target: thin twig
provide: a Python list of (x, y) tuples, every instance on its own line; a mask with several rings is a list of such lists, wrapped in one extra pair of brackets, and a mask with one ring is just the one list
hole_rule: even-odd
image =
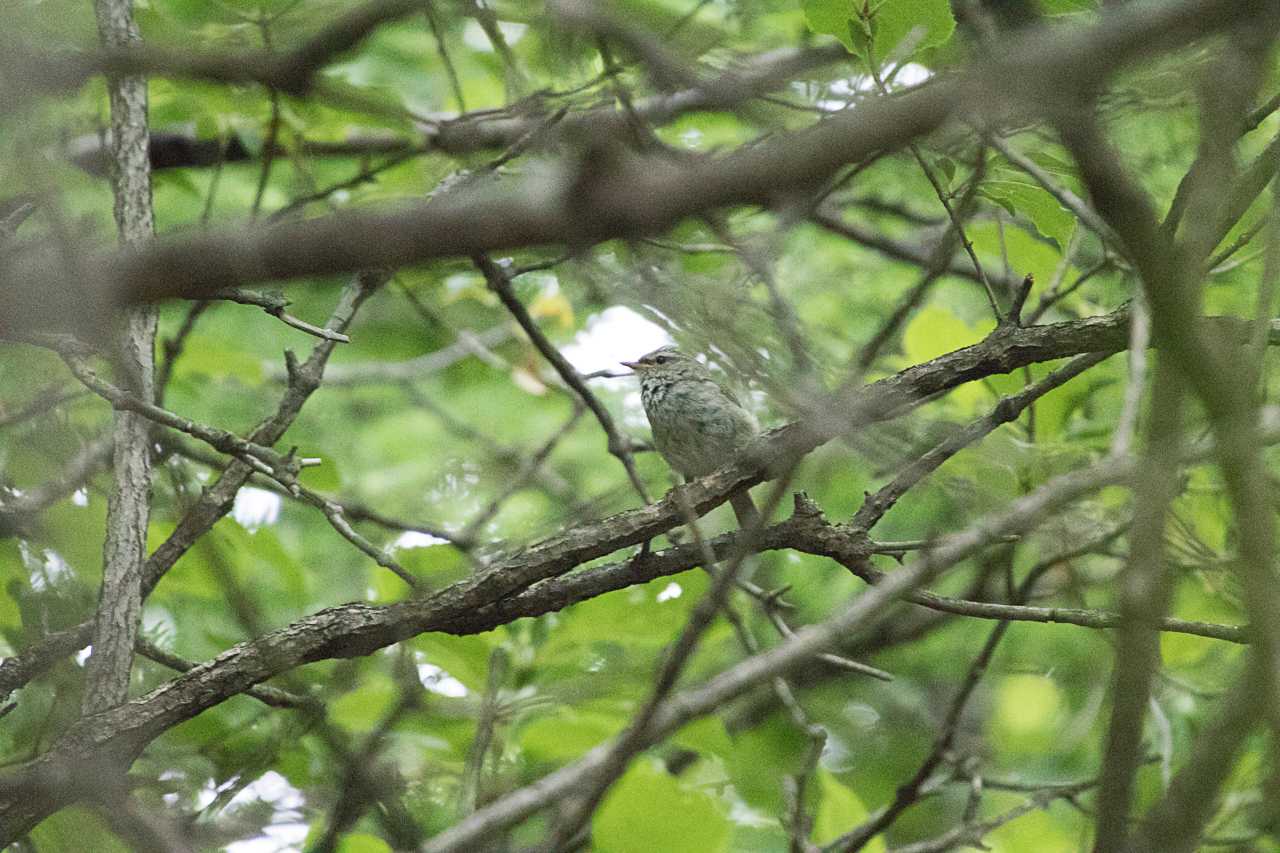
[(889, 483), (867, 497), (850, 522), (855, 529), (865, 531), (873, 527), (898, 500), (904, 494), (961, 449), (989, 434), (1002, 424), (1015, 420), (1026, 407), (1050, 391), (1062, 385), (1104, 360), (1108, 356), (1097, 353), (1089, 353), (1080, 356), (1015, 394), (1002, 398), (988, 414), (974, 421), (927, 452), (904, 469)]
[(265, 293), (250, 291), (239, 288), (229, 288), (212, 294), (209, 298), (234, 302), (241, 304), (260, 307), (268, 314), (275, 317), (291, 327), (326, 340), (349, 344), (350, 338), (346, 334), (326, 328), (319, 327), (301, 320), (284, 311), (290, 301), (280, 293)]
[(430, 0), (424, 4), (424, 13), (435, 41), (437, 53), (440, 57), (460, 112), (466, 112), (466, 105), (465, 98), (458, 74), (447, 46), (442, 27), (438, 18), (435, 3)]
[(405, 151), (394, 155), (377, 165), (364, 168), (351, 177), (334, 183), (303, 196), (296, 197), (280, 208), (274, 211), (267, 217), (267, 221), (272, 223), (280, 221), (290, 214), (314, 202), (326, 200), (336, 193), (356, 187), (363, 184), (372, 182), (375, 177), (418, 156), (425, 154), (426, 149)]
[[(323, 709), (322, 703), (310, 697), (294, 694), (276, 687), (259, 685), (246, 690), (245, 694), (271, 707), (294, 709), (314, 713)], [(197, 664), (162, 649), (144, 637), (139, 636), (135, 642), (135, 649), (140, 655), (175, 671), (186, 672), (194, 668)]]
[(1009, 161), (1035, 180), (1066, 209), (1076, 216), (1077, 220), (1094, 233), (1105, 243), (1119, 246), (1113, 232), (1100, 215), (1082, 199), (1068, 188), (1060, 184), (1042, 167), (1032, 159), (1011, 146), (1008, 141), (997, 134), (993, 134), (988, 138), (989, 143)]
[(64, 404), (82, 398), (88, 394), (87, 390), (79, 389), (63, 390), (61, 382), (37, 390), (32, 396), (32, 401), (25, 406), (12, 411), (5, 411), (3, 406), (0, 406), (0, 428), (10, 427), (32, 419), (58, 408)]
[(458, 535), (461, 540), (469, 542), (475, 541), (482, 529), (500, 510), (503, 504), (512, 496), (525, 487), (539, 470), (555, 448), (575, 427), (586, 409), (580, 401), (575, 399), (575, 404), (571, 416), (548, 440), (523, 462), (519, 469), (510, 476), (505, 487)]
[(624, 467), (634, 489), (645, 503), (650, 503), (650, 498), (635, 468), (631, 442), (619, 433), (611, 415), (583, 380), (581, 376), (548, 339), (516, 296), (509, 276), (485, 254), (475, 255), (473, 260), (484, 276), (490, 288), (498, 297), (534, 345), (562, 379), (593, 413), (607, 437), (609, 453), (616, 457)]
[(289, 463), (274, 450), (238, 436), (228, 431), (206, 425), (181, 416), (139, 398), (98, 376), (95, 370), (80, 357), (69, 352), (63, 352), (64, 361), (75, 377), (90, 390), (109, 402), (116, 408), (137, 413), (156, 423), (187, 434), (204, 442), (220, 451), (239, 458), (266, 474), (274, 467), (285, 468)]
[[(988, 277), (964, 228), (962, 217), (951, 203), (951, 198), (915, 142), (911, 142), (907, 146), (946, 212), (957, 239), (969, 257), (978, 278), (984, 289), (997, 323), (1003, 323), (1004, 317)], [(985, 173), (986, 164), (985, 149), (987, 142), (984, 135), (983, 146), (979, 152), (976, 166), (970, 180), (973, 186), (980, 185)], [(883, 95), (888, 96), (889, 90), (881, 76), (879, 68), (874, 59), (869, 58), (867, 64), (873, 79)]]

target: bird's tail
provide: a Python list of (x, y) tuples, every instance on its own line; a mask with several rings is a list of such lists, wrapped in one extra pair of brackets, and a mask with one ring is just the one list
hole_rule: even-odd
[(730, 502), (741, 529), (747, 529), (758, 525), (760, 516), (748, 491), (743, 491), (731, 496)]

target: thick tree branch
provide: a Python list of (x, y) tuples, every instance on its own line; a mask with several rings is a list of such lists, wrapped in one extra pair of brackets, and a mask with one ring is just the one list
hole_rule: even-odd
[[(657, 712), (645, 734), (647, 743), (653, 743), (693, 719), (711, 712), (754, 686), (796, 668), (814, 655), (834, 648), (854, 630), (863, 629), (883, 616), (884, 607), (904, 594), (914, 590), (999, 537), (1028, 529), (1052, 511), (1100, 487), (1104, 481), (1115, 482), (1116, 466), (1109, 461), (1056, 478), (1035, 491), (1013, 502), (1010, 506), (939, 542), (936, 548), (890, 575), (829, 620), (804, 628), (769, 651), (752, 657), (714, 676), (705, 685), (676, 694)], [(451, 853), (475, 848), (494, 833), (516, 823), (571, 792), (597, 772), (612, 751), (612, 741), (592, 750), (578, 761), (553, 772), (529, 786), (510, 793), (437, 835), (423, 849), (429, 853)]]
[[(772, 432), (743, 463), (684, 486), (680, 495), (600, 521), (589, 522), (495, 562), (488, 570), (426, 598), (383, 607), (349, 605), (325, 610), (292, 625), (235, 647), (131, 704), (81, 721), (47, 755), (11, 772), (0, 785), (18, 798), (0, 802), (0, 822), (10, 833), (22, 829), (39, 816), (17, 805), (30, 784), (48, 785), (48, 778), (62, 778), (59, 768), (105, 749), (131, 755), (166, 729), (271, 676), (308, 661), (365, 654), (427, 630), (454, 630), (494, 608), (500, 613), (521, 595), (540, 596), (540, 582), (563, 574), (579, 564), (648, 539), (683, 522), (686, 506), (701, 514), (761, 478), (761, 458), (792, 458), (831, 437), (795, 425)], [(1109, 459), (1096, 466), (1061, 477), (1015, 503), (1005, 512), (943, 541), (907, 569), (889, 575), (856, 601), (850, 610), (828, 623), (803, 629), (779, 647), (718, 676), (704, 688), (674, 697), (654, 719), (654, 737), (825, 650), (865, 619), (987, 543), (1026, 528), (1049, 511), (1102, 486), (1123, 481), (1134, 469)], [(905, 404), (993, 371), (1010, 370), (1043, 353), (1046, 327), (1004, 331), (973, 347), (951, 353), (861, 389), (846, 411), (845, 429), (902, 411)], [(848, 535), (831, 528), (809, 547), (847, 563), (865, 562), (866, 554)], [(1088, 336), (1107, 324), (1088, 321), (1058, 325)], [(782, 524), (764, 531), (758, 547), (767, 547), (788, 529)], [(1126, 338), (1124, 323), (1111, 319), (1112, 346), (1122, 346)], [(632, 583), (646, 559), (628, 567)], [(1074, 621), (1087, 625), (1093, 617), (1081, 613)], [(589, 584), (601, 583), (600, 575), (585, 575)], [(46, 803), (55, 808), (61, 800), (51, 796)], [(1277, 431), (1272, 425), (1265, 434), (1269, 441)], [(459, 829), (467, 838), (476, 828)]]
[[(143, 564), (150, 513), (151, 474), (150, 421), (135, 412), (116, 410), (113, 429), (113, 488), (109, 499), (103, 555), (103, 577), (93, 631), (92, 653), (87, 663), (83, 710), (90, 714), (121, 704), (127, 697), (141, 613)], [(120, 76), (108, 80), (114, 145), (112, 176), (115, 218), (121, 242), (127, 246), (141, 244), (155, 234), (148, 151), (147, 85), (140, 76)], [(116, 352), (123, 380), (136, 398), (149, 404), (154, 397), (156, 314), (153, 308), (135, 307), (126, 312), (122, 337)], [(108, 48), (132, 47), (142, 41), (133, 17), (132, 0), (97, 0), (95, 7), (100, 38)]]
[(1160, 228), (1147, 195), (1126, 173), (1116, 153), (1106, 144), (1091, 116), (1078, 116), (1058, 126), (1100, 211), (1129, 249), (1129, 254), (1139, 271), (1151, 311), (1154, 336), (1179, 343), (1166, 351), (1193, 391), (1200, 397), (1219, 442), (1220, 464), (1238, 522), (1241, 558), (1236, 565), (1245, 591), (1244, 598), (1267, 676), (1265, 700), (1272, 725), (1280, 732), (1280, 596), (1273, 577), (1274, 524), (1268, 504), (1265, 471), (1258, 450), (1252, 388), (1221, 380), (1229, 374), (1226, 350), (1200, 315), (1199, 268), (1203, 255), (1213, 247), (1209, 240), (1197, 240), (1191, 251), (1169, 239)]
[[(807, 452), (828, 437), (896, 414), (905, 407), (960, 384), (1027, 365), (1091, 352), (1114, 353), (1128, 344), (1128, 316), (1122, 311), (1096, 318), (1003, 331), (981, 342), (908, 369), (852, 393), (849, 405), (833, 406), (829, 417), (811, 426), (792, 425), (773, 432), (763, 456)], [(596, 521), (572, 530), (545, 554), (559, 566), (569, 566), (645, 541), (683, 522), (671, 504), (661, 504), (664, 509), (624, 514), (622, 523), (609, 530)], [(230, 510), (236, 492), (250, 476), (253, 468), (235, 459), (216, 483), (207, 488), (170, 537), (147, 559), (145, 588), (149, 591), (197, 538)], [(88, 643), (87, 625), (44, 640), (0, 662), (0, 696), (8, 694), (48, 668), (54, 662)], [(297, 374), (299, 382), (288, 389), (277, 414), (263, 422), (252, 434), (263, 442), (278, 440), (317, 383), (333, 342), (323, 340)], [(695, 509), (702, 513), (725, 501), (729, 494), (758, 483), (762, 475), (749, 463), (703, 481), (694, 501)], [(1250, 330), (1247, 322), (1230, 318), (1214, 318), (1216, 336), (1222, 341), (1246, 341)], [(338, 308), (327, 326), (344, 330), (354, 309), (353, 295)], [(1269, 342), (1280, 343), (1280, 321), (1271, 322)], [(590, 547), (570, 554), (566, 545), (582, 540)], [(359, 291), (361, 301), (368, 291)]]
[(350, 212), (270, 229), (193, 234), (158, 241), (142, 251), (101, 256), (88, 265), (79, 287), (69, 290), (63, 253), (33, 250), (11, 262), (0, 279), (0, 333), (13, 334), (32, 326), (58, 326), (71, 317), (84, 317), (95, 298), (107, 303), (128, 303), (177, 296), (198, 297), (247, 282), (406, 264), (437, 257), (454, 257), (530, 245), (586, 245), (619, 236), (636, 236), (661, 230), (687, 216), (734, 204), (771, 204), (784, 195), (819, 184), (841, 166), (902, 145), (937, 128), (955, 113), (979, 114), (1016, 105), (1039, 111), (1052, 108), (1066, 92), (1096, 83), (1127, 60), (1203, 36), (1256, 7), (1257, 0), (1176, 0), (1156, 8), (1118, 7), (1096, 26), (1033, 32), (1011, 43), (998, 59), (901, 96), (873, 99), (806, 129), (776, 137), (725, 156), (678, 163), (654, 157), (618, 156), (611, 164), (597, 163), (586, 174), (534, 179), (513, 188), (469, 187), (398, 211)]

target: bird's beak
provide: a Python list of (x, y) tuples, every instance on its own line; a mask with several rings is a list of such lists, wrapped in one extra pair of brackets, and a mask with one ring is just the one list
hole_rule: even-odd
[(626, 367), (629, 368), (634, 372), (638, 372), (643, 366), (638, 362), (634, 362), (622, 361), (621, 364)]

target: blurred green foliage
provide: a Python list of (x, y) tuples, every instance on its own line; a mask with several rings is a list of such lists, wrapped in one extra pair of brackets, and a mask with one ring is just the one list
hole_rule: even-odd
[[(534, 780), (620, 732), (647, 697), (653, 671), (709, 583), (696, 571), (631, 587), (475, 637), (426, 634), (366, 658), (311, 664), (278, 681), (323, 702), (326, 726), (355, 749), (402, 701), (405, 670), (428, 689), (369, 756), (390, 774), (425, 832), (442, 830), (466, 811), (464, 780), (485, 703), (496, 733), (480, 763), (479, 803)], [(334, 380), (316, 392), (279, 447), (324, 461), (301, 478), (312, 489), (411, 522), (458, 532), (511, 486), (519, 465), (569, 421), (574, 401), (520, 334), (432, 371), (396, 376), (396, 366), (512, 323), (469, 263), (445, 261), (400, 271), (362, 310), (329, 364), (332, 376), (363, 369), (364, 379)], [(259, 228), (296, 198), (318, 197), (289, 215), (302, 217), (422, 198), (460, 170), (480, 170), (496, 153), (425, 153), (385, 169), (389, 155), (318, 156), (308, 146), (388, 134), (412, 144), (419, 130), (459, 110), (612, 105), (614, 97), (592, 39), (564, 32), (538, 4), (496, 3), (513, 61), (506, 65), (475, 19), (451, 4), (435, 4), (459, 88), (455, 90), (424, 15), (389, 23), (323, 73), (333, 98), (279, 98), (277, 151), (259, 198)], [(768, 426), (789, 418), (787, 336), (764, 286), (705, 222), (687, 221), (659, 240), (605, 244), (517, 282), (517, 292), (555, 344), (611, 353), (646, 321), (715, 360), (751, 391)], [(740, 111), (690, 113), (656, 131), (665, 145), (712, 154), (810, 121), (871, 91), (869, 68), (944, 72), (974, 51), (944, 0), (627, 1), (624, 17), (680, 55), (720, 69), (735, 58), (830, 35), (849, 47), (849, 58)], [(344, 601), (395, 602), (409, 594), (403, 583), (345, 542), (314, 508), (258, 490), (180, 560), (145, 604), (144, 635), (162, 647), (199, 662), (252, 635)], [(638, 758), (594, 814), (592, 850), (611, 851), (787, 850), (786, 777), (805, 771), (810, 742), (765, 690)], [(895, 676), (891, 684), (815, 667), (798, 677), (800, 703), (828, 740), (803, 794), (814, 844), (829, 843), (884, 805), (929, 751), (945, 710), (993, 623), (950, 618), (893, 641), (851, 636), (849, 646)], [(134, 769), (146, 797), (246, 839), (273, 825), (300, 825), (314, 841), (340, 788), (342, 757), (305, 717), (237, 697), (166, 733)], [(1107, 721), (1109, 636), (1074, 626), (1014, 624), (967, 708), (953, 750), (990, 779), (1027, 784), (1077, 781), (1097, 774)], [(1108, 450), (1127, 375), (1120, 355), (1036, 403), (1034, 412), (959, 453), (893, 509), (872, 534), (890, 542), (949, 532)], [(735, 211), (724, 227), (766, 256), (825, 384), (835, 384), (922, 271), (804, 222), (788, 228), (761, 211)], [(96, 598), (108, 479), (102, 475), (44, 513), (29, 537), (0, 541), (0, 634), (7, 653), (89, 616)], [(249, 306), (217, 302), (203, 312), (176, 360), (164, 405), (192, 419), (244, 434), (277, 406), (286, 348), (304, 357), (316, 341)], [(107, 110), (101, 82), (0, 118), (0, 186), (49, 199), (29, 228), (47, 238), (58, 228), (112, 243), (110, 188), (66, 160), (65, 142), (103, 127)], [(1105, 258), (1099, 243), (1045, 189), (992, 153), (968, 234), (986, 269), (1036, 277), (1031, 306), (1054, 284), (1066, 288)], [(795, 480), (837, 521), (911, 458), (1055, 365), (968, 384), (895, 422), (823, 447), (807, 459)], [(590, 416), (563, 434), (538, 475), (522, 483), (475, 534), (509, 549), (638, 502)], [(1184, 77), (1208, 55), (1194, 50), (1126, 73), (1108, 93), (1106, 119), (1130, 166), (1165, 207), (1197, 149), (1197, 114)], [(150, 0), (137, 10), (147, 40), (213, 52), (294, 45), (350, 6), (336, 0)], [(1168, 533), (1178, 575), (1175, 616), (1217, 622), (1244, 621), (1229, 567), (1235, 555), (1231, 513), (1212, 470), (1191, 470)], [(1153, 799), (1185, 756), (1242, 652), (1218, 641), (1167, 633), (1150, 740), (1158, 760), (1141, 772), (1143, 802)], [(845, 217), (892, 238), (932, 246), (945, 229), (944, 211), (915, 159), (906, 153), (879, 159), (831, 197)], [(260, 155), (274, 114), (263, 89), (158, 78), (150, 84), (153, 127), (239, 142)], [(256, 201), (265, 158), (162, 173), (154, 179), (158, 229), (166, 233), (244, 223)], [(955, 275), (940, 280), (866, 376), (871, 380), (983, 339), (993, 322), (978, 284)], [(32, 490), (109, 424), (109, 406), (85, 395), (46, 416), (3, 428), (0, 461), (4, 485)], [(783, 551), (751, 560), (752, 580), (768, 589), (787, 584), (793, 625), (824, 619), (865, 586), (828, 560)], [(27, 759), (75, 717), (81, 669), (68, 660), (23, 690), (0, 731), (5, 761)], [(1125, 519), (1130, 495), (1113, 489), (1061, 513), (1012, 551), (1013, 576)], [(985, 840), (996, 851), (1080, 850), (1092, 818), (1061, 801), (999, 828)], [(1062, 563), (1046, 575), (1045, 603), (1110, 609), (1124, 539), (1111, 550)], [(83, 3), (27, 1), (8, 5), (5, 25), (48, 47), (92, 44), (92, 17)], [(474, 570), (460, 550), (361, 522), (358, 528), (433, 590)], [(175, 454), (157, 465), (150, 543), (158, 546), (217, 471)], [(2, 411), (14, 412), (73, 382), (51, 354), (29, 348), (0, 361)], [(1056, 302), (1040, 320), (1061, 321), (1112, 311), (1132, 295), (1132, 278), (1113, 263)], [(966, 811), (967, 784), (944, 785), (890, 828), (888, 843), (905, 844), (945, 833)], [(1262, 252), (1251, 244), (1208, 277), (1207, 306), (1212, 312), (1251, 313)], [(40, 850), (114, 849), (118, 843), (91, 812), (64, 810), (31, 836)], [(925, 157), (954, 199), (974, 173), (975, 139), (951, 130), (927, 141)], [(289, 283), (290, 314), (322, 326), (344, 281), (340, 276)], [(690, 684), (743, 657), (735, 630), (718, 621), (689, 665)], [(1071, 191), (1082, 191), (1067, 153), (1033, 128), (1009, 139)], [(632, 437), (647, 432), (630, 379), (608, 377), (591, 385)], [(996, 595), (1004, 580), (981, 558), (961, 566), (938, 584), (949, 595)], [(366, 813), (338, 849), (351, 853), (389, 849), (374, 815)], [(1255, 797), (1265, 768), (1254, 743), (1231, 782), (1230, 799)], [(535, 152), (501, 166), (498, 182), (542, 175), (556, 152)], [(1091, 0), (1044, 0), (1043, 11), (1072, 23), (1095, 19)], [(772, 645), (778, 633), (745, 597), (735, 604), (756, 643)], [(637, 460), (648, 489), (660, 495), (672, 482), (663, 462), (647, 452)], [(302, 793), (289, 807), (252, 785), (271, 772)], [(173, 340), (192, 306), (174, 302), (161, 307), (161, 339)], [(139, 659), (134, 693), (162, 684), (171, 671)], [(983, 798), (979, 816), (992, 818), (1023, 800), (999, 789)], [(620, 84), (649, 94), (644, 68), (624, 54)], [(496, 694), (487, 693), (494, 648), (511, 660)], [(1270, 210), (1262, 198), (1223, 242), (1228, 245)], [(626, 307), (626, 322), (589, 337), (607, 308)], [(1242, 139), (1244, 157), (1261, 151), (1276, 120)], [(516, 843), (534, 843), (548, 825), (541, 815), (515, 832)], [(903, 607), (888, 625), (905, 629), (925, 614)], [(518, 251), (515, 266), (556, 257), (551, 251)], [(670, 773), (673, 750), (693, 751), (692, 766)], [(707, 535), (729, 527), (724, 510), (701, 522)], [(1225, 810), (1212, 829), (1229, 835), (1239, 814)], [(235, 599), (252, 601), (256, 626)]]

